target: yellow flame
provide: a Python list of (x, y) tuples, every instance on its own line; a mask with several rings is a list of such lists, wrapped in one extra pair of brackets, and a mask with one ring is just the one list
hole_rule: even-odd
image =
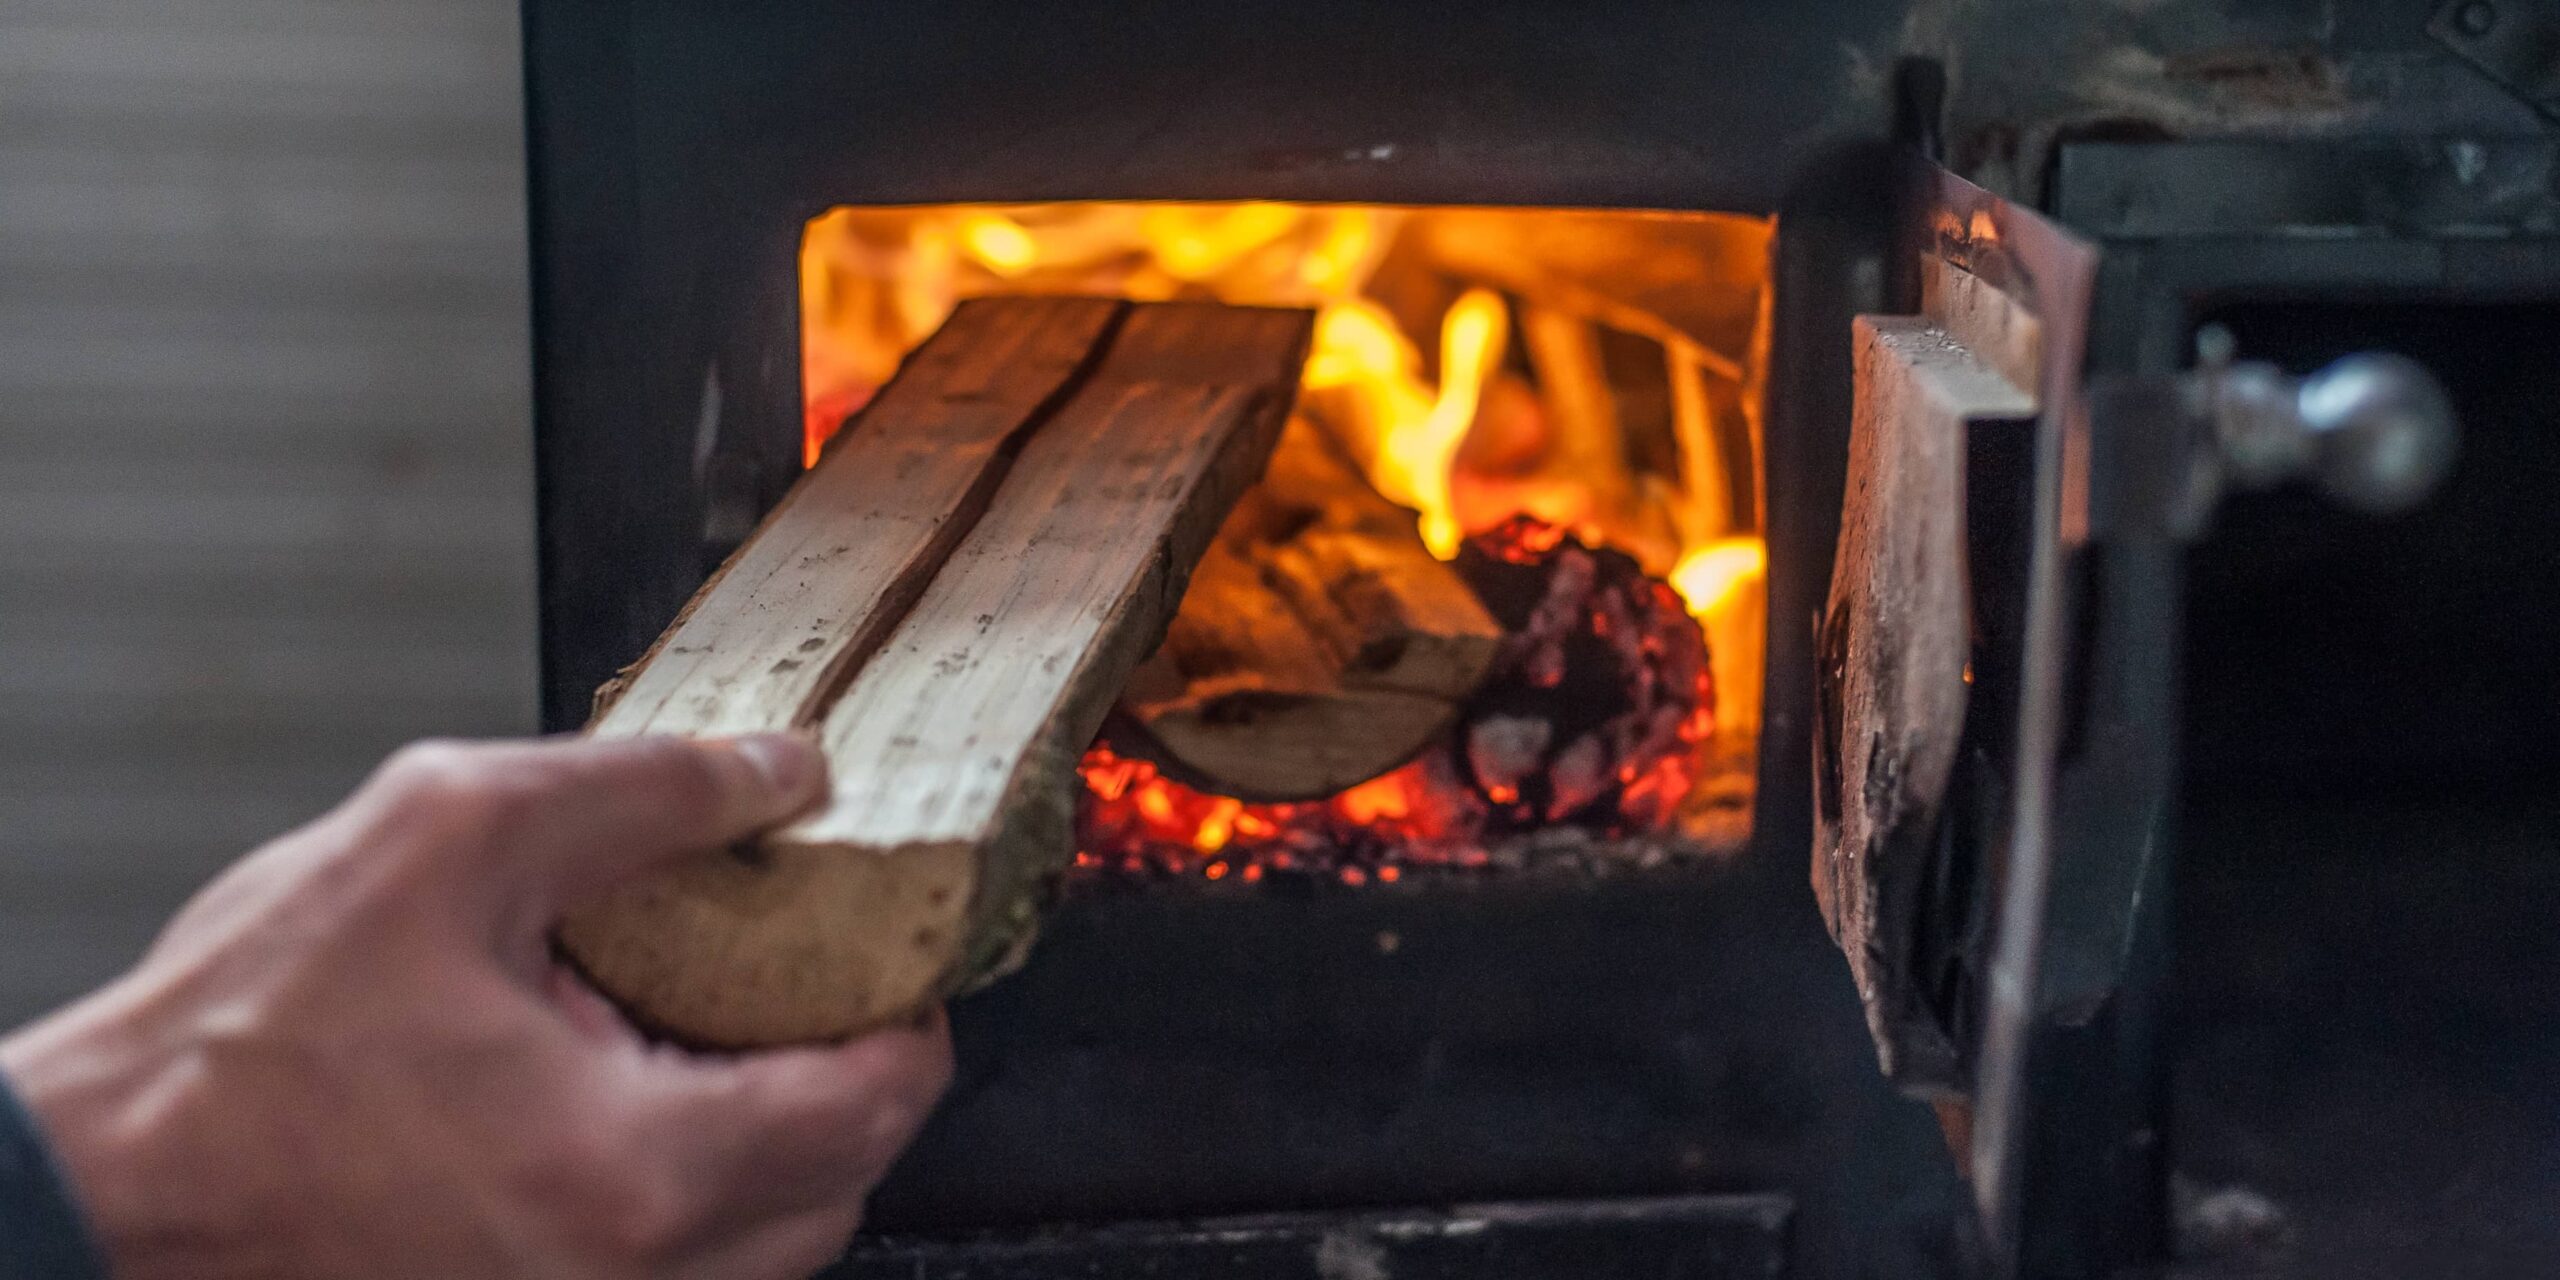
[(1380, 386), (1409, 393), (1418, 413), (1428, 413), (1431, 396), (1418, 374), (1418, 355), (1391, 318), (1378, 304), (1362, 298), (1327, 304), (1319, 314), (1302, 384), (1310, 389)]
[(1442, 324), (1441, 382), (1436, 399), (1426, 415), (1392, 422), (1383, 436), (1378, 464), (1382, 479), (1391, 478), (1396, 488), (1407, 491), (1421, 516), (1420, 533), (1432, 552), (1444, 560), (1455, 555), (1464, 536), (1455, 515), (1450, 482), (1455, 455), (1473, 422), (1486, 380), (1498, 365), (1507, 339), (1508, 315), (1499, 293), (1480, 287), (1467, 291), (1448, 310)]
[(1703, 617), (1735, 598), (1750, 583), (1765, 576), (1767, 565), (1766, 543), (1759, 537), (1734, 537), (1715, 541), (1687, 553), (1675, 566), (1669, 578), (1674, 589), (1683, 597), (1692, 615)]
[(1220, 274), (1249, 254), (1298, 228), (1299, 214), (1288, 206), (1270, 203), (1247, 203), (1233, 206), (1195, 206), (1172, 204), (1150, 206), (1141, 217), (1141, 229), (1155, 264), (1180, 281), (1201, 281)]
[(1389, 499), (1418, 511), (1424, 541), (1441, 559), (1454, 556), (1465, 533), (1455, 516), (1449, 479), (1456, 454), (1474, 421), (1485, 382), (1499, 366), (1507, 339), (1509, 313), (1499, 293), (1478, 287), (1466, 292), (1449, 308), (1442, 321), (1441, 379), (1436, 389), (1419, 373), (1419, 354), (1381, 305), (1363, 298), (1330, 303), (1320, 312), (1303, 384), (1311, 390), (1348, 390), (1366, 401), (1367, 417), (1380, 424), (1375, 456), (1371, 459), (1371, 482)]
[(1019, 223), (1002, 215), (983, 211), (972, 211), (960, 224), (960, 236), (972, 258), (996, 274), (1010, 278), (1028, 272), (1038, 261), (1039, 247), (1029, 232)]
[(1352, 211), (1360, 215), (1331, 219), (1324, 227), (1316, 245), (1304, 254), (1297, 268), (1301, 284), (1323, 296), (1346, 296), (1361, 287), (1377, 243), (1379, 220), (1365, 211)]

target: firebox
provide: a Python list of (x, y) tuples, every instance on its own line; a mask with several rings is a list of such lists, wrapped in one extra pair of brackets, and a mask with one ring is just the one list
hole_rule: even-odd
[[(827, 5), (806, 0), (582, 6), (526, 0), (534, 218), (545, 720), (569, 730), (959, 301), (998, 294), (1061, 294), (1310, 307), (1315, 333), (1289, 432), (1461, 581), (1504, 638), (1489, 677), (1435, 715), (1383, 697), (1299, 737), (1342, 748), (1279, 760), (1261, 744), (1310, 701), (1279, 661), (1190, 661), (1169, 638), (1084, 757), (1076, 853), (1023, 967), (953, 1006), (959, 1082), (882, 1191), (844, 1276), (1281, 1275), (2095, 1276), (2166, 1262), (2175, 1245), (2164, 1031), (2182, 561), (2225, 491), (2309, 477), (2350, 505), (2388, 509), (2423, 497), (2450, 457), (2451, 416), (2423, 368), (2380, 358), (2279, 370), (2209, 319), (2247, 303), (2560, 299), (2544, 118), (2493, 73), (2515, 50), (2406, 3), (2343, 19), (2318, 6), (1850, 3), (1433, 6), (1356, 3)], [(1205, 561), (1184, 614), (1222, 618)]]
[[(809, 223), (801, 258), (801, 364), (810, 459), (963, 296), (1055, 292), (1318, 308), (1312, 352), (1274, 481), (1292, 493), (1237, 521), (1246, 549), (1203, 564), (1160, 658), (1133, 681), (1119, 730), (1088, 755), (1078, 883), (1120, 874), (1325, 876), (1354, 885), (1430, 868), (1518, 866), (1531, 860), (1731, 855), (1747, 838), (1760, 722), (1767, 552), (1759, 515), (1771, 222), (1759, 217), (1661, 212), (1215, 203), (1087, 203), (836, 208)], [(1415, 533), (1428, 553), (1456, 561), (1475, 595), (1519, 637), (1457, 719), (1402, 649), (1451, 640), (1452, 619), (1401, 615), (1469, 610), (1412, 581), (1430, 567), (1396, 551)], [(1380, 646), (1378, 692), (1342, 688), (1328, 647)], [(1323, 615), (1314, 644), (1273, 614), (1271, 578)], [(1313, 522), (1341, 536), (1310, 554), (1295, 527)], [(1357, 475), (1318, 478), (1308, 454), (1346, 461)], [(1356, 510), (1396, 527), (1364, 530)]]

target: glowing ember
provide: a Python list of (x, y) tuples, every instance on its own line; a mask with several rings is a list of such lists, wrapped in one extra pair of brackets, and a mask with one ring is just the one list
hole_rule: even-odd
[(1701, 748), (1713, 731), (1715, 691), (1705, 640), (1677, 593), (1617, 552), (1598, 550), (1555, 528), (1521, 517), (1468, 541), (1456, 560), (1461, 572), (1511, 632), (1493, 675), (1447, 738), (1405, 766), (1318, 802), (1257, 805), (1191, 788), (1105, 742), (1094, 747), (1079, 766), (1088, 793), (1078, 815), (1079, 869), (1259, 880), (1272, 871), (1312, 874), (1353, 884), (1400, 879), (1398, 865), (1486, 866), (1495, 843), (1531, 831), (1567, 825), (1600, 837), (1628, 836), (1667, 828), (1695, 780)]

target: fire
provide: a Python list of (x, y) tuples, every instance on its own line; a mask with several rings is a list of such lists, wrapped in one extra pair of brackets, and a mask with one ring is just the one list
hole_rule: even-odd
[[(1757, 525), (1758, 389), (1766, 305), (1766, 220), (1700, 215), (1231, 203), (1142, 202), (837, 209), (809, 223), (802, 250), (803, 371), (809, 460), (962, 298), (993, 293), (1066, 293), (1314, 307), (1318, 315), (1298, 409), (1359, 463), (1378, 492), (1413, 511), (1421, 538), (1442, 559), (1479, 553), (1533, 559), (1569, 546), (1624, 551), (1709, 641), (1713, 661), (1679, 741), (1756, 742), (1766, 551)], [(1192, 791), (1134, 759), (1099, 748), (1083, 771), (1103, 824), (1087, 851), (1108, 858), (1135, 848), (1181, 850), (1209, 875), (1254, 878), (1326, 843), (1459, 863), (1483, 840), (1488, 815), (1523, 802), (1506, 781), (1477, 787), (1425, 759), (1313, 805), (1258, 805)], [(1617, 763), (1611, 793), (1648, 821), (1676, 809), (1700, 766), (1692, 751)], [(1594, 629), (1632, 625), (1627, 617), (1594, 617)]]
[(1196, 872), (1209, 880), (1223, 879), (1242, 865), (1247, 880), (1259, 880), (1267, 872), (1355, 866), (1362, 861), (1394, 857), (1416, 862), (1481, 863), (1481, 857), (1459, 836), (1462, 815), (1456, 793), (1440, 813), (1422, 817), (1419, 804), (1432, 790), (1419, 761), (1321, 802), (1251, 804), (1199, 791), (1163, 776), (1154, 765), (1097, 744), (1078, 766), (1090, 800), (1079, 812), (1079, 868), (1135, 872)]
[(1670, 574), (1670, 583), (1685, 598), (1692, 613), (1701, 617), (1711, 615), (1765, 578), (1767, 563), (1765, 542), (1757, 537), (1724, 539), (1687, 553)]
[(981, 265), (999, 276), (1011, 278), (1029, 271), (1038, 261), (1039, 245), (1020, 224), (999, 214), (978, 211), (965, 215), (959, 227), (960, 240), (967, 252)]
[(1377, 482), (1390, 498), (1409, 493), (1408, 503), (1420, 511), (1422, 537), (1434, 553), (1445, 559), (1455, 555), (1463, 535), (1454, 511), (1450, 482), (1456, 452), (1474, 422), (1484, 385), (1499, 361), (1507, 330), (1507, 312), (1500, 296), (1485, 288), (1471, 289), (1452, 305), (1442, 324), (1442, 380), (1432, 408), (1418, 420), (1395, 421), (1385, 432), (1378, 458)]

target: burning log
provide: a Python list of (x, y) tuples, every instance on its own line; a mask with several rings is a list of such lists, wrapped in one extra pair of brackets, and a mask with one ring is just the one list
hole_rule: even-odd
[(1238, 505), (1200, 566), (1162, 647), (1133, 677), (1121, 707), (1143, 732), (1142, 755), (1210, 791), (1258, 801), (1316, 800), (1385, 773), (1410, 758), (1450, 726), (1493, 662), (1503, 631), (1451, 568), (1429, 555), (1410, 514), (1379, 496), (1302, 418), (1288, 426), (1263, 481)]
[(1622, 552), (1589, 546), (1525, 517), (1470, 540), (1456, 564), (1459, 571), (1509, 632), (1494, 679), (1467, 707), (1455, 740), (1467, 777), (1492, 806), (1487, 831), (1508, 835), (1562, 822), (1648, 829), (1668, 823), (1693, 782), (1694, 748), (1713, 731), (1715, 692), (1706, 642), (1676, 593)]
[(1569, 832), (1610, 839), (1663, 830), (1690, 794), (1714, 720), (1715, 692), (1705, 639), (1675, 593), (1622, 553), (1589, 547), (1562, 531), (1521, 517), (1469, 540), (1454, 566), (1508, 630), (1490, 674), (1453, 723), (1412, 762), (1315, 803), (1254, 803), (1197, 789), (1105, 744), (1090, 751), (1081, 767), (1087, 795), (1078, 816), (1079, 868), (1258, 879), (1270, 872), (1322, 874), (1352, 883), (1399, 878), (1405, 865), (1483, 866), (1524, 836)]
[(910, 362), (662, 639), (590, 731), (712, 733), (814, 727), (835, 769), (833, 799), (820, 813), (745, 850), (706, 856), (570, 917), (560, 934), (568, 956), (640, 1021), (693, 1044), (736, 1047), (838, 1038), (897, 1018), (995, 971), (1029, 939), (1041, 884), (1070, 858), (1077, 761), (1130, 672), (1164, 632), (1189, 570), (1266, 457), (1289, 408), (1309, 335), (1307, 314), (1201, 305), (1009, 299), (966, 306)]

